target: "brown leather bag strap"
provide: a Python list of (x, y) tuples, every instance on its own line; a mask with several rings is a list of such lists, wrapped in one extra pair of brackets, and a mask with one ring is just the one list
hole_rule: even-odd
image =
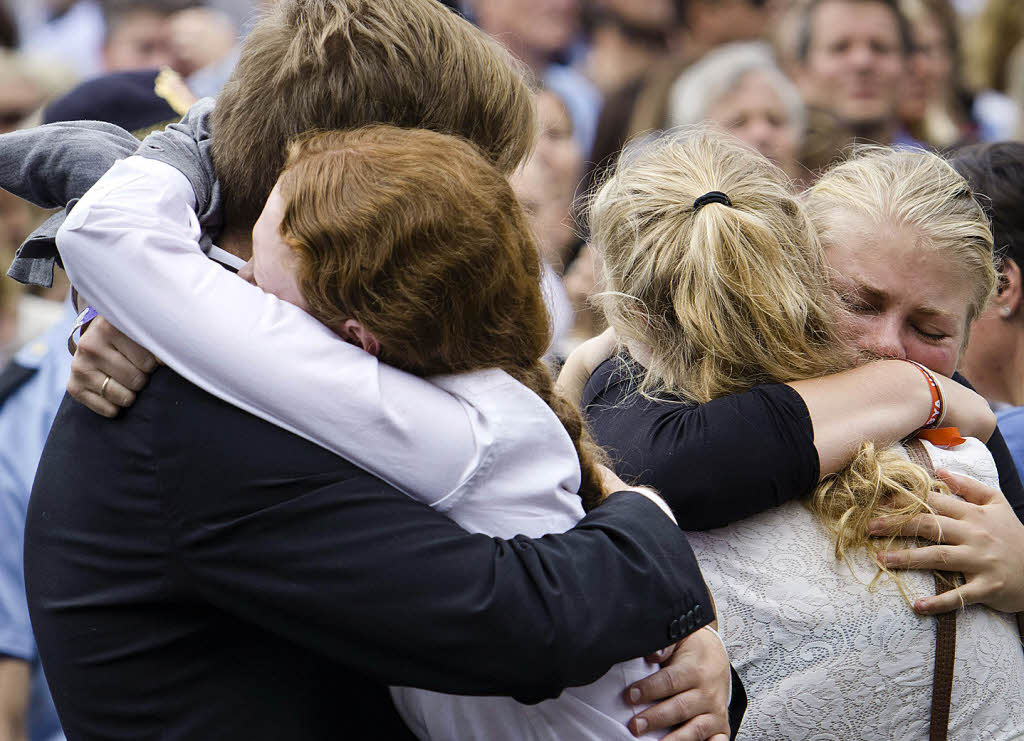
[[(946, 741), (949, 721), (956, 642), (956, 611), (936, 616), (937, 622), (933, 687), (929, 741)], [(954, 588), (940, 581), (940, 577), (935, 575), (936, 595)]]
[[(933, 685), (929, 734), (929, 741), (947, 741), (956, 641), (956, 611), (937, 616)], [(904, 444), (911, 460), (934, 476), (934, 469), (929, 455), (920, 440), (913, 439)], [(936, 594), (940, 594), (954, 587), (947, 583), (936, 572), (935, 577)]]

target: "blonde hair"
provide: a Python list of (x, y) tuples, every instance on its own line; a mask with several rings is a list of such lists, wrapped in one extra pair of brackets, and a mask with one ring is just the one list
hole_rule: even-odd
[[(846, 214), (858, 214), (876, 224), (913, 229), (920, 235), (919, 246), (946, 256), (959, 267), (971, 290), (961, 349), (966, 346), (970, 324), (984, 309), (998, 281), (989, 221), (965, 179), (939, 156), (923, 151), (871, 147), (858, 150), (853, 157), (829, 170), (804, 196), (825, 248), (837, 243), (836, 218)], [(929, 491), (949, 492), (945, 484), (932, 478), (924, 470), (902, 458), (895, 449), (874, 452), (879, 465), (872, 464), (864, 447), (853, 464), (840, 475), (825, 478), (814, 493), (811, 507), (837, 533), (837, 553), (869, 542), (864, 530), (868, 521), (890, 507), (878, 493), (893, 492), (906, 504), (901, 519), (927, 508), (926, 499)]]
[(829, 170), (806, 192), (806, 202), (825, 248), (838, 243), (837, 217), (846, 214), (861, 216), (876, 225), (913, 229), (921, 238), (919, 243), (922, 248), (944, 255), (961, 269), (971, 290), (963, 342), (965, 348), (971, 322), (984, 310), (996, 286), (998, 276), (993, 251), (993, 240), (988, 219), (966, 180), (941, 157), (921, 150), (866, 147), (857, 150), (853, 157)]
[[(593, 240), (604, 259), (607, 292), (601, 297), (608, 319), (625, 341), (642, 343), (648, 352), (639, 390), (697, 403), (748, 390), (759, 383), (780, 383), (823, 376), (855, 366), (858, 356), (837, 330), (838, 299), (831, 287), (824, 251), (807, 206), (790, 192), (782, 171), (755, 152), (722, 135), (703, 130), (672, 132), (657, 141), (629, 148), (616, 171), (593, 198), (590, 217)], [(810, 497), (809, 507), (835, 535), (837, 558), (846, 558), (851, 549), (865, 547), (876, 554), (895, 539), (868, 538), (867, 521), (882, 515), (904, 523), (927, 508), (927, 494), (944, 487), (894, 449), (882, 449), (865, 442), (848, 467), (822, 481)], [(723, 191), (733, 204), (710, 203), (696, 210), (691, 203), (709, 191)]]
[[(616, 170), (592, 199), (590, 214), (592, 240), (602, 255), (608, 291), (598, 297), (608, 319), (622, 339), (638, 341), (651, 350), (640, 388), (645, 393), (662, 390), (696, 404), (745, 390), (758, 383), (817, 377), (850, 365), (834, 335), (836, 307), (829, 289), (825, 260), (804, 206), (791, 191), (782, 170), (733, 138), (701, 128), (669, 132), (658, 139), (628, 146)], [(691, 204), (709, 190), (727, 193), (733, 206), (711, 203), (696, 211)]]
[(214, 165), (223, 190), (227, 223), (232, 230), (252, 228), (285, 163), (287, 142), (305, 132), (318, 129), (349, 129), (372, 124), (425, 129), (460, 136), (473, 142), (505, 174), (511, 173), (533, 146), (536, 124), (531, 80), (525, 69), (496, 41), (435, 0), (277, 0), (245, 38), (235, 70), (219, 96), (212, 120)]

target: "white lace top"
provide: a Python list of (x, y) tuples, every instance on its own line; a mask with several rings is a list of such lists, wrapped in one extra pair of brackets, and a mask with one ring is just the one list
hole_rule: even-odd
[[(928, 739), (936, 619), (916, 616), (891, 580), (882, 578), (870, 592), (867, 587), (878, 570), (864, 553), (852, 559), (853, 569), (835, 559), (833, 538), (801, 502), (792, 502), (719, 530), (688, 534), (717, 605), (721, 634), (749, 696), (749, 706), (738, 737), (747, 740), (824, 741), (856, 739), (915, 741)], [(959, 612), (949, 738), (958, 741), (1024, 739), (1024, 655), (1014, 617), (978, 605)], [(985, 445), (973, 439), (949, 451), (924, 443), (935, 465), (998, 487), (996, 468)], [(902, 579), (912, 598), (935, 593), (932, 572), (907, 572)]]

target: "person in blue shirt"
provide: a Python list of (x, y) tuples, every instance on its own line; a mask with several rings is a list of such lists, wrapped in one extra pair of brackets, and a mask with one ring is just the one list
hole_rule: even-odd
[[(76, 316), (69, 301), (65, 316), (41, 337), (28, 343), (0, 374), (0, 741), (26, 738), (30, 741), (62, 741), (64, 737), (38, 658), (28, 612), (23, 573), (23, 539), (27, 504), (38, 464), (52, 421), (64, 396), (72, 359), (67, 342)], [(156, 91), (157, 69), (116, 73), (89, 80), (49, 104), (43, 113), (43, 123), (74, 120), (99, 120), (115, 123), (129, 130), (143, 130), (163, 122), (175, 120), (181, 115), (164, 96)]]
[(69, 303), (66, 315), (43, 336), (25, 346), (0, 375), (0, 738), (26, 738), (30, 741), (60, 741), (64, 738), (40, 664), (29, 618), (23, 572), (23, 540), (26, 510), (36, 469), (55, 414), (63, 398), (72, 360), (67, 348), (67, 339), (75, 314)]
[(988, 308), (974, 323), (963, 364), (965, 376), (988, 401), (996, 412), (998, 423), (1020, 474), (1024, 478), (1024, 276), (1024, 213), (1019, 204), (1024, 189), (1024, 142), (997, 142), (969, 146), (957, 151), (950, 163), (967, 180), (986, 206), (991, 220), (1000, 277), (997, 291)]

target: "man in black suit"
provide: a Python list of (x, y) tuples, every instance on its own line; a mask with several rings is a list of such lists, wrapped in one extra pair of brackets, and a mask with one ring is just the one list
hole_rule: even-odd
[(371, 718), (378, 737), (401, 737), (383, 683), (418, 686), (448, 692), (513, 695), (528, 702), (558, 695), (563, 687), (593, 681), (614, 662), (649, 652), (671, 641), (670, 624), (702, 605), (686, 630), (711, 618), (694, 559), (679, 531), (652, 502), (633, 492), (618, 493), (564, 537), (503, 540), (465, 534), (457, 525), (328, 452), (208, 395), (167, 369), (161, 369), (135, 405), (111, 422), (66, 398), (58, 414), (37, 476), (26, 525), (26, 581), (37, 644), (68, 738), (259, 739), (343, 737), (364, 718)]
[[(566, 686), (590, 682), (615, 663), (681, 639), (712, 619), (707, 593), (686, 540), (654, 503), (638, 493), (620, 492), (565, 536), (507, 541), (466, 534), (453, 523), (337, 457), (212, 398), (168, 370), (159, 370), (137, 404), (111, 423), (66, 398), (55, 423), (38, 474), (26, 526), (26, 579), (36, 639), (69, 738), (315, 738), (341, 736), (369, 716), (379, 737), (406, 734), (386, 699), (384, 682), (469, 694), (508, 694), (529, 702), (555, 696)], [(268, 139), (282, 148), (240, 135), (234, 124), (268, 98), (249, 87), (255, 67), (278, 69), (265, 50), (276, 26), (282, 36), (301, 38), (290, 25), (309, 23), (314, 10), (346, 17), (333, 34), (311, 19), (324, 42), (322, 62), (334, 65), (343, 39), (353, 44), (352, 56), (395, 48), (390, 39), (359, 38), (372, 19), (388, 33), (421, 33), (424, 25), (441, 23), (421, 38), (451, 40), (471, 28), (426, 0), (361, 3), (285, 0), (254, 31), (214, 116), (215, 132), (236, 131), (235, 138), (213, 146), (228, 219), (221, 242), (244, 256), (252, 203), (263, 205), (265, 172), (253, 173), (253, 188), (241, 192), (238, 168), (266, 168), (266, 156), (250, 163), (245, 155), (260, 147), (279, 161), (288, 135), (315, 126), (287, 96), (304, 93), (282, 74), (276, 107), (296, 119)], [(495, 131), (470, 123), (417, 121), (474, 135), (493, 148)], [(317, 87), (315, 63), (294, 66), (309, 91)], [(380, 78), (368, 75), (371, 111), (380, 113)], [(396, 116), (429, 109), (428, 100), (393, 105)], [(514, 164), (528, 146), (495, 153), (496, 161)], [(493, 97), (496, 92), (455, 82), (464, 96)], [(467, 36), (463, 53), (494, 53)], [(435, 13), (412, 24), (401, 14)], [(363, 59), (363, 69), (381, 71), (375, 59)], [(519, 124), (506, 106), (507, 130)], [(342, 101), (357, 99), (347, 87)]]

